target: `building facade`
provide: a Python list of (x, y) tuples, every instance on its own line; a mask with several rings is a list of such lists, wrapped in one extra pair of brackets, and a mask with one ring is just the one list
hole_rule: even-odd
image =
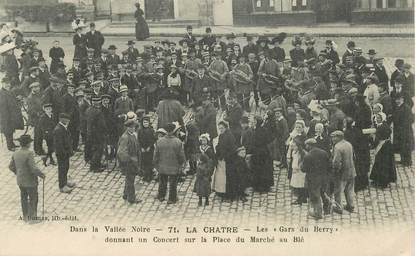
[(328, 22), (367, 23), (414, 23), (414, 0), (233, 0), (233, 13), (235, 25), (274, 25), (278, 24), (293, 25), (299, 24), (303, 25)]

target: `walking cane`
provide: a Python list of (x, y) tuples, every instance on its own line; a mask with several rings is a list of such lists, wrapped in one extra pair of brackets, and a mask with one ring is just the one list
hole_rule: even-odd
[(42, 181), (42, 216), (44, 220), (45, 214), (44, 206), (45, 202), (45, 178), (43, 178)]

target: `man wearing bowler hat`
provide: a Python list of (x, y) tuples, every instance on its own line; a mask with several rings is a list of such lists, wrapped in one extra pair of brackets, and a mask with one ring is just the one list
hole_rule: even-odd
[(125, 176), (125, 185), (123, 195), (123, 199), (128, 201), (131, 204), (136, 204), (142, 201), (136, 199), (135, 190), (135, 176), (139, 173), (141, 154), (140, 150), (141, 148), (139, 142), (137, 138), (136, 130), (137, 124), (137, 117), (134, 112), (128, 112), (126, 115), (126, 120), (124, 121), (124, 125), (126, 129), (122, 135), (119, 140), (118, 145), (117, 157), (121, 171)]
[(368, 59), (367, 58), (366, 63), (375, 64), (374, 58), (375, 60), (376, 54), (377, 54), (375, 49), (369, 49), (368, 53), (367, 51)]
[(95, 23), (90, 23), (90, 31), (86, 33), (85, 38), (86, 36), (86, 43), (88, 48), (94, 49), (94, 57), (96, 58), (100, 56), (102, 47), (105, 41), (104, 37), (100, 31), (96, 31), (95, 28)]
[(59, 186), (60, 192), (65, 193), (70, 193), (75, 185), (75, 183), (69, 182), (67, 177), (69, 169), (69, 164), (70, 158), (73, 154), (72, 145), (72, 140), (70, 134), (68, 130), (68, 127), (70, 120), (69, 114), (61, 113), (59, 115), (59, 122), (55, 128), (53, 132), (55, 151), (58, 163), (58, 176)]
[(107, 65), (118, 65), (120, 63), (120, 59), (119, 55), (116, 54), (116, 49), (117, 49), (115, 45), (110, 45), (108, 48), (109, 53), (107, 57)]
[(133, 40), (129, 40), (127, 43), (128, 48), (127, 49), (126, 51), (129, 59), (131, 63), (135, 62), (138, 57), (140, 56), (139, 53), (138, 49), (134, 47), (135, 43)]
[(87, 113), (87, 139), (91, 152), (90, 167), (90, 171), (96, 173), (101, 172), (106, 168), (101, 164), (101, 159), (103, 155), (106, 136), (107, 130), (104, 115), (101, 108), (102, 104), (101, 97), (93, 96), (92, 99), (92, 108), (89, 109)]
[(13, 153), (11, 161), (9, 165), (9, 169), (16, 174), (17, 184), (20, 189), (22, 211), (23, 215), (23, 219), (25, 222), (34, 223), (38, 222), (37, 219), (38, 190), (38, 181), (37, 176), (43, 179), (45, 178), (45, 174), (39, 170), (39, 169), (36, 165), (34, 158), (34, 154), (29, 150), (31, 142), (33, 141), (29, 135), (22, 135), (18, 140), (20, 143), (21, 149)]

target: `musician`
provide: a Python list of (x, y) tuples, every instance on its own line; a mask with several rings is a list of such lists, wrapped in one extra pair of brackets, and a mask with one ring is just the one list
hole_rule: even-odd
[(254, 41), (252, 36), (248, 36), (246, 37), (247, 43), (247, 45), (243, 47), (242, 54), (248, 57), (249, 54), (254, 53), (256, 56), (257, 52), (257, 47)]
[(156, 75), (155, 62), (152, 58), (146, 63), (144, 64), (145, 78), (145, 82), (144, 87), (145, 85), (146, 101), (146, 110), (149, 111), (153, 109), (154, 109), (156, 102), (155, 104), (156, 90), (158, 89), (158, 85), (154, 75)]
[(260, 52), (262, 52), (267, 53), (269, 50), (268, 43), (270, 42), (268, 38), (265, 36), (260, 36), (257, 41), (256, 44), (257, 42), (257, 48), (258, 56)]
[(229, 72), (228, 66), (227, 66), (226, 62), (221, 59), (220, 54), (219, 56), (216, 52), (212, 53), (212, 62), (208, 68), (209, 74), (212, 79), (213, 86), (215, 91), (214, 90), (215, 97), (219, 102), (219, 104), (222, 110), (226, 110), (226, 101), (225, 97), (224, 92), (226, 85), (226, 78)]
[(274, 46), (274, 48), (270, 49), (270, 58), (274, 59), (278, 62), (280, 63), (284, 61), (286, 55), (284, 49), (281, 47), (280, 47), (284, 40), (285, 40), (286, 34), (287, 33), (280, 33), (279, 35), (273, 38), (271, 42)]
[(209, 48), (209, 50), (212, 49), (213, 44), (216, 42), (216, 39), (214, 35), (212, 35), (212, 29), (209, 27), (208, 26), (205, 30), (205, 34), (201, 40), (199, 40), (199, 45), (203, 46), (207, 45)]
[(191, 92), (192, 92), (193, 80), (196, 74), (200, 61), (199, 61), (195, 58), (195, 54), (193, 50), (190, 53), (190, 57), (184, 65), (184, 82), (181, 93), (182, 102), (187, 105), (189, 105)]
[(298, 67), (298, 63), (300, 62), (304, 62), (305, 58), (305, 53), (304, 49), (301, 48), (302, 44), (302, 41), (300, 37), (296, 36), (292, 42), (292, 45), (295, 47), (291, 50), (290, 51), (290, 55), (292, 62), (292, 67)]
[(204, 90), (210, 92), (214, 91), (214, 89), (212, 86), (211, 80), (205, 73), (205, 67), (203, 64), (199, 63), (197, 69), (197, 74), (198, 74), (192, 81), (191, 93), (191, 97), (195, 105), (198, 106), (202, 103)]
[(262, 102), (266, 104), (270, 102), (271, 94), (271, 87), (275, 85), (275, 84), (279, 79), (280, 73), (279, 66), (276, 60), (270, 58), (269, 53), (264, 54), (265, 58), (261, 61), (258, 71), (259, 80), (258, 81), (258, 90), (260, 94)]
[(176, 89), (179, 93), (181, 89), (181, 77), (179, 73), (178, 74), (178, 69), (176, 65), (175, 66), (174, 64), (170, 66), (170, 73), (167, 77), (167, 87), (169, 88)]
[(236, 93), (238, 103), (242, 106), (244, 110), (249, 112), (249, 102), (250, 94), (253, 90), (253, 72), (249, 64), (245, 60), (245, 56), (240, 54), (239, 59), (239, 63), (234, 66), (232, 73), (232, 79), (234, 90)]

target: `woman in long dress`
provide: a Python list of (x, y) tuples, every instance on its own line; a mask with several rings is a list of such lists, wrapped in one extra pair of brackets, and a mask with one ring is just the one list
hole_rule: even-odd
[(273, 140), (273, 134), (275, 134), (275, 119), (274, 114), (270, 114), (266, 120), (263, 120), (262, 117), (256, 116), (256, 127), (254, 131), (253, 139), (251, 163), (252, 163), (253, 180), (252, 184), (255, 192), (256, 191), (261, 193), (265, 192), (269, 192), (272, 185), (274, 185), (273, 170), (273, 166), (272, 157), (269, 149), (269, 145)]
[[(214, 177), (214, 181), (212, 185), (216, 192), (225, 192), (223, 200), (224, 199), (232, 201), (238, 199), (238, 181), (239, 183), (237, 172), (235, 165), (236, 150), (237, 148), (235, 139), (227, 124), (223, 121), (218, 123), (219, 136), (217, 146), (215, 147), (216, 155), (218, 162), (215, 172)], [(224, 188), (222, 184), (226, 184)], [(225, 172), (225, 175), (222, 173)], [(225, 188), (225, 191), (222, 189)]]
[(138, 3), (135, 4), (135, 5), (137, 9), (135, 12), (136, 26), (136, 39), (139, 40), (143, 40), (149, 37), (149, 30), (148, 25), (143, 15), (144, 15), (144, 11), (140, 8), (140, 4)]
[(390, 139), (391, 133), (391, 129), (386, 120), (386, 115), (381, 112), (376, 117), (376, 133), (375, 146), (376, 144), (375, 153), (375, 158), (373, 166), (371, 171), (370, 178), (373, 181), (374, 185), (378, 186), (381, 188), (385, 188), (392, 182), (396, 182), (397, 176), (394, 155), (393, 150), (393, 146)]

